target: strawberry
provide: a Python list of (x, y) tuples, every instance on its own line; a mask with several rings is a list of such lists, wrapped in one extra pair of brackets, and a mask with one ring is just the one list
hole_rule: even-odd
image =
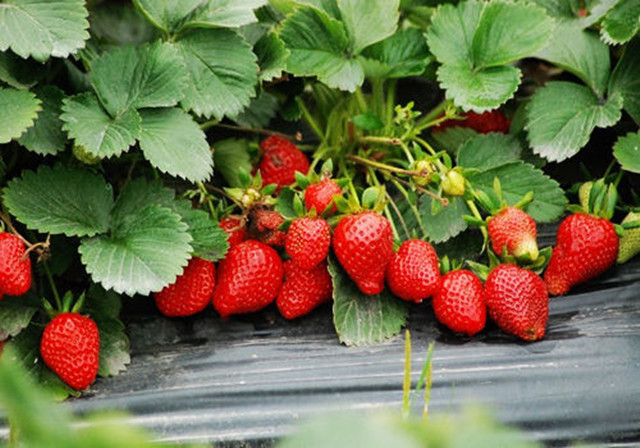
[(288, 319), (293, 319), (299, 317), (308, 313), (321, 304), (331, 300), (333, 288), (332, 283), (331, 276), (328, 270), (326, 259), (310, 270), (301, 269), (293, 260), (289, 260), (284, 263), (285, 279), (276, 301), (277, 306), (281, 314)]
[(304, 198), (305, 205), (308, 211), (315, 209), (317, 214), (321, 214), (332, 204), (327, 214), (332, 215), (338, 210), (333, 200), (334, 195), (340, 195), (342, 192), (338, 184), (334, 181), (328, 178), (325, 178), (319, 182), (310, 185), (305, 189)]
[(394, 295), (405, 300), (419, 302), (433, 295), (436, 290), (440, 275), (437, 254), (431, 245), (424, 241), (415, 239), (404, 242), (393, 256), (387, 268), (386, 275), (387, 284)]
[(549, 299), (545, 284), (539, 276), (533, 272), (510, 264), (503, 264), (495, 268), (489, 275), (485, 284), (486, 303), (490, 317), (506, 332), (528, 341), (534, 341), (543, 338), (549, 312)]
[(291, 142), (283, 138), (275, 136), (271, 136), (261, 142), (260, 146), (264, 153), (262, 158), (258, 167), (261, 173), (263, 185), (274, 184), (278, 186), (277, 192), (281, 187), (291, 185), (296, 181), (295, 176), (296, 171), (305, 174), (308, 172), (310, 165), (305, 155)]
[(507, 254), (517, 258), (523, 258), (531, 260), (535, 260), (538, 258), (537, 233), (535, 221), (526, 212), (514, 207), (507, 207), (495, 216), (489, 218), (487, 225), (493, 251), (498, 255), (502, 255), (506, 247)]
[[(619, 251), (617, 259), (617, 263), (624, 263), (640, 253), (640, 228), (626, 229), (620, 241)], [(629, 212), (629, 214), (623, 219), (622, 224), (631, 222), (640, 221), (640, 213), (636, 212)]]
[(606, 219), (582, 213), (576, 213), (565, 218), (558, 228), (556, 241), (557, 241), (544, 277), (549, 293), (553, 295), (565, 294), (573, 286), (598, 276), (614, 264), (618, 255), (619, 239), (612, 223)]
[(277, 252), (266, 244), (253, 240), (246, 240), (231, 248), (224, 259), (219, 263), (218, 270), (217, 284), (213, 298), (214, 307), (223, 318), (232, 314), (247, 313), (257, 311), (269, 305), (277, 296), (282, 284), (283, 274), (283, 265)]
[(448, 273), (441, 277), (432, 300), (432, 305), (438, 321), (454, 331), (472, 336), (484, 328), (486, 321), (486, 310), (484, 289), (481, 281), (473, 272), (466, 270), (456, 270)]
[(333, 242), (333, 249), (341, 265), (363, 293), (373, 295), (380, 293), (384, 288), (384, 280), (386, 268), (393, 255), (393, 238), (392, 231), (389, 221), (384, 217), (372, 211), (366, 211), (344, 217), (335, 228)]
[(27, 292), (31, 286), (31, 265), (30, 258), (25, 255), (26, 249), (25, 245), (20, 238), (13, 234), (6, 232), (0, 232), (0, 291), (4, 294), (15, 296), (21, 295)]
[(84, 389), (93, 383), (98, 373), (100, 342), (99, 332), (95, 322), (90, 318), (73, 312), (59, 314), (46, 326), (41, 340), (40, 351), (44, 362), (68, 385), (79, 390)]
[(284, 219), (279, 212), (264, 208), (256, 207), (250, 215), (249, 226), (249, 236), (253, 239), (257, 240), (271, 246), (283, 246), (286, 238), (286, 233), (278, 228), (284, 223)]
[(288, 230), (285, 240), (285, 249), (296, 265), (303, 269), (308, 270), (312, 269), (327, 257), (331, 242), (331, 232), (330, 227), (326, 220), (320, 218), (305, 217), (294, 220)]
[(153, 294), (157, 307), (163, 315), (172, 317), (177, 316), (187, 316), (192, 315), (201, 311), (210, 303), (213, 293), (215, 284), (215, 268), (214, 263), (194, 256), (189, 262), (181, 275), (177, 277), (176, 281), (159, 292)]
[(219, 227), (223, 229), (228, 235), (227, 239), (230, 247), (231, 247), (246, 239), (246, 231), (240, 218), (230, 216), (219, 221)]
[(443, 131), (446, 129), (459, 126), (472, 129), (479, 133), (484, 134), (494, 132), (508, 134), (510, 126), (510, 121), (506, 115), (500, 109), (496, 109), (479, 114), (471, 111), (462, 113), (464, 120), (447, 120), (432, 128), (433, 132)]

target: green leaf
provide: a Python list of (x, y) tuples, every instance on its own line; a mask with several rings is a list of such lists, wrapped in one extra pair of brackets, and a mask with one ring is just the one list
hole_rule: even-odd
[(208, 213), (202, 210), (191, 208), (189, 201), (179, 201), (176, 210), (187, 224), (189, 233), (193, 239), (191, 243), (193, 250), (193, 256), (214, 262), (221, 260), (225, 255), (229, 247), (226, 232), (218, 226)]
[(446, 241), (464, 231), (468, 226), (462, 217), (466, 214), (469, 214), (469, 210), (463, 199), (459, 197), (448, 197), (449, 203), (446, 207), (434, 207), (434, 199), (429, 196), (422, 195), (419, 205), (419, 211), (421, 215), (425, 231), (430, 241), (434, 243), (440, 243)]
[(175, 204), (175, 192), (168, 188), (164, 187), (161, 181), (149, 181), (144, 178), (136, 178), (127, 184), (121, 191), (114, 206), (111, 211), (111, 218), (113, 222), (120, 222), (126, 220), (128, 215), (134, 214), (142, 210), (151, 205), (157, 205), (168, 208), (173, 209)]
[(610, 44), (615, 45), (624, 43), (630, 40), (637, 34), (640, 29), (640, 0), (619, 0), (611, 10), (609, 10), (602, 22), (601, 35), (604, 41)]
[(625, 136), (618, 138), (613, 149), (615, 158), (616, 158), (624, 170), (631, 171), (631, 172), (640, 173), (640, 132), (635, 133), (629, 133)]
[(185, 96), (181, 103), (183, 107), (194, 112), (198, 115), (220, 119), (226, 116), (236, 116), (248, 105), (251, 98), (255, 96), (255, 88), (258, 78), (258, 69), (256, 58), (250, 46), (240, 35), (225, 29), (199, 29), (185, 34), (175, 44), (185, 63), (188, 80)]
[(62, 103), (64, 96), (63, 91), (54, 86), (45, 86), (35, 90), (35, 92), (42, 103), (42, 111), (39, 115), (34, 126), (28, 129), (17, 141), (31, 151), (43, 155), (54, 155), (64, 150), (68, 139), (62, 129), (63, 122), (60, 118)]
[(243, 26), (258, 21), (253, 10), (263, 6), (267, 3), (267, 0), (209, 0), (204, 2), (203, 6), (197, 10), (184, 25), (190, 27), (227, 27), (231, 28)]
[(17, 89), (27, 89), (35, 85), (42, 73), (39, 69), (40, 65), (31, 60), (25, 60), (10, 52), (0, 52), (0, 80)]
[(193, 240), (187, 231), (188, 227), (181, 219), (179, 215), (169, 209), (156, 205), (152, 205), (127, 215), (119, 215), (119, 220), (113, 220), (110, 234), (82, 239), (79, 249), (82, 261), (94, 281), (99, 283), (106, 289), (112, 289), (118, 293), (130, 295), (138, 294), (147, 295), (151, 292), (158, 291), (174, 281), (186, 265), (192, 251), (189, 243)]
[(178, 108), (140, 110), (140, 114), (142, 118), (140, 140), (140, 148), (149, 162), (161, 171), (176, 176), (195, 182), (207, 180), (213, 173), (213, 159), (204, 133), (193, 120), (189, 114)]
[(3, 0), (0, 15), (0, 51), (4, 51), (9, 48), (24, 59), (32, 55), (35, 60), (44, 61), (51, 56), (65, 58), (84, 46), (84, 41), (89, 38), (87, 17), (88, 13), (82, 0), (50, 0), (45, 2), (38, 0)]
[(279, 212), (285, 219), (294, 219), (299, 216), (295, 209), (294, 205), (296, 194), (294, 191), (287, 187), (284, 187), (280, 192), (276, 200), (275, 210)]
[(348, 55), (350, 43), (343, 24), (339, 21), (332, 18), (321, 10), (311, 7), (306, 7), (298, 10), (284, 21), (280, 32), (280, 36), (290, 52), (287, 62), (287, 71), (297, 76), (317, 76), (320, 81), (331, 87), (352, 92), (363, 83), (364, 79), (363, 69), (357, 60)]
[(448, 65), (471, 65), (473, 61), (473, 36), (483, 14), (483, 3), (476, 1), (464, 1), (455, 6), (450, 4), (441, 5), (433, 16), (431, 25), (427, 33), (427, 40), (430, 49), (440, 63)]
[(486, 170), (519, 160), (522, 152), (522, 147), (518, 139), (513, 136), (496, 133), (491, 133), (484, 135), (480, 135), (466, 141), (460, 148), (457, 154), (457, 164), (463, 167), (470, 168), (476, 168), (482, 170)]
[(517, 162), (497, 167), (478, 173), (469, 175), (468, 180), (474, 188), (488, 193), (492, 191), (495, 177), (499, 179), (505, 201), (510, 205), (515, 205), (526, 193), (533, 191), (534, 198), (527, 208), (527, 212), (538, 222), (550, 222), (560, 217), (563, 213), (567, 204), (567, 200), (562, 189), (558, 183), (544, 174), (541, 170), (537, 169), (530, 165), (522, 162)]
[(115, 118), (111, 118), (101, 105), (97, 97), (92, 93), (84, 93), (65, 99), (63, 103), (61, 119), (64, 123), (63, 128), (76, 143), (92, 154), (101, 158), (117, 156), (126, 151), (133, 145), (140, 134), (140, 116), (134, 108)]
[(22, 330), (28, 327), (33, 317), (40, 308), (41, 303), (39, 298), (34, 292), (30, 291), (25, 295), (17, 297), (15, 296), (4, 296), (0, 301), (0, 340), (3, 341), (10, 337), (14, 337), (19, 334)]
[(42, 233), (63, 234), (70, 236), (91, 236), (109, 230), (109, 213), (113, 204), (112, 189), (100, 175), (80, 168), (69, 168), (62, 165), (51, 167), (41, 165), (37, 172), (24, 171), (21, 178), (14, 178), (3, 191), (3, 199), (11, 214), (28, 227)]
[(589, 140), (590, 135), (595, 127), (610, 127), (621, 119), (622, 97), (613, 93), (605, 103), (601, 104), (598, 98), (591, 90), (584, 86), (568, 82), (550, 82), (545, 86), (537, 91), (529, 104), (527, 114), (527, 127), (529, 140), (534, 152), (550, 161), (562, 161), (575, 155)]
[(10, 88), (4, 88), (0, 87), (0, 122), (2, 125), (0, 128), (0, 144), (7, 143), (13, 139), (18, 137), (28, 128), (33, 125), (35, 119), (41, 109), (40, 102), (35, 95), (29, 92)]
[(258, 58), (258, 65), (260, 69), (259, 76), (262, 81), (267, 82), (272, 80), (281, 76), (286, 67), (286, 63), (289, 53), (285, 46), (284, 42), (273, 32), (269, 32), (262, 36), (254, 45), (254, 51)]
[(380, 118), (371, 111), (364, 112), (366, 113), (355, 116), (352, 120), (355, 125), (360, 128), (368, 131), (372, 131), (380, 129), (385, 126)]
[(364, 68), (365, 76), (373, 78), (401, 78), (409, 76), (417, 76), (423, 73), (430, 60), (429, 52), (423, 32), (416, 28), (405, 28), (397, 32), (388, 38), (365, 49), (360, 60)]
[(238, 177), (239, 170), (243, 170), (247, 173), (251, 172), (252, 166), (250, 162), (250, 157), (248, 151), (248, 145), (246, 140), (234, 139), (229, 139), (220, 141), (214, 143), (214, 154), (213, 154), (216, 172), (219, 172), (225, 179), (230, 187), (243, 187)]
[(180, 30), (183, 24), (192, 13), (203, 4), (203, 0), (182, 0), (178, 1), (172, 0), (134, 0), (134, 4), (153, 25), (167, 33), (174, 33)]
[(330, 259), (329, 268), (332, 277), (333, 287), (333, 307), (334, 325), (341, 342), (348, 346), (368, 345), (383, 341), (398, 334), (406, 322), (408, 311), (406, 303), (399, 300), (386, 291), (374, 296), (368, 296), (362, 293), (359, 289), (334, 259)]
[(99, 40), (114, 45), (136, 45), (151, 41), (156, 37), (158, 33), (139, 11), (135, 9), (128, 3), (112, 2), (103, 2), (92, 8), (90, 19), (90, 27), (92, 35)]
[(636, 123), (640, 125), (640, 76), (637, 75), (640, 73), (640, 37), (637, 37), (628, 43), (622, 57), (619, 61), (612, 74), (609, 84), (609, 91), (611, 96), (619, 94), (624, 98), (624, 109), (629, 113)]
[(359, 53), (365, 48), (390, 36), (395, 32), (399, 18), (398, 7), (399, 9), (399, 0), (337, 0), (338, 7), (340, 11), (342, 20), (345, 26), (351, 42), (351, 48), (355, 53)]
[(431, 137), (437, 142), (439, 146), (445, 149), (452, 154), (456, 154), (459, 150), (459, 149), (465, 142), (479, 134), (472, 129), (461, 126), (454, 126), (456, 127), (447, 128), (442, 131), (432, 132)]
[(183, 98), (187, 80), (184, 70), (184, 64), (175, 48), (171, 45), (158, 41), (153, 44), (137, 47), (127, 46), (108, 53), (93, 61), (92, 65), (91, 82), (102, 104), (112, 117), (116, 117), (132, 108), (163, 107), (175, 106)]
[(267, 91), (262, 91), (258, 97), (253, 99), (240, 115), (234, 118), (234, 120), (239, 126), (250, 128), (266, 128), (272, 119), (276, 116), (279, 105), (278, 98)]

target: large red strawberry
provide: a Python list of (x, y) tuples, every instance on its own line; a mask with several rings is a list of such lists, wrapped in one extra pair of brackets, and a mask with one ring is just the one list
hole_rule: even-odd
[(253, 239), (257, 240), (271, 246), (275, 246), (280, 247), (284, 245), (286, 236), (286, 232), (279, 229), (280, 225), (284, 222), (283, 216), (277, 211), (260, 207), (256, 207), (250, 216), (249, 225), (249, 236)]
[(486, 302), (490, 317), (506, 332), (517, 336), (528, 341), (538, 340), (544, 336), (549, 312), (549, 300), (547, 291), (544, 283), (540, 277), (532, 271), (521, 268), (515, 265), (505, 264), (497, 267), (490, 273), (485, 284)]
[(288, 230), (285, 240), (285, 249), (295, 264), (301, 268), (307, 270), (313, 269), (319, 263), (327, 257), (331, 242), (331, 232), (330, 227), (326, 220), (316, 217), (304, 217), (296, 219), (292, 222)]
[(172, 317), (177, 316), (188, 316), (202, 311), (211, 301), (215, 285), (215, 268), (214, 263), (194, 256), (189, 262), (181, 275), (177, 277), (176, 281), (159, 292), (153, 294), (157, 307), (163, 315)]
[(619, 248), (619, 239), (612, 223), (606, 219), (582, 213), (576, 213), (565, 218), (558, 228), (556, 239), (557, 243), (544, 276), (545, 283), (550, 294), (558, 295), (567, 293), (571, 287), (600, 275), (615, 263)]
[(472, 336), (480, 331), (485, 327), (486, 319), (486, 309), (484, 289), (481, 281), (473, 272), (466, 270), (454, 270), (441, 277), (436, 291), (432, 300), (432, 304), (437, 320), (454, 331)]
[(223, 318), (232, 314), (247, 313), (257, 311), (269, 305), (277, 296), (281, 287), (283, 278), (283, 265), (278, 253), (268, 245), (254, 240), (246, 240), (231, 248), (224, 259), (219, 263), (218, 270), (217, 284), (213, 298), (214, 307)]
[(321, 304), (331, 300), (333, 290), (331, 276), (328, 270), (327, 261), (323, 261), (311, 270), (305, 270), (296, 265), (291, 259), (284, 263), (285, 279), (276, 301), (277, 306), (281, 314), (288, 319), (293, 319), (299, 317), (308, 313)]
[(404, 242), (393, 256), (387, 268), (386, 277), (387, 284), (394, 295), (405, 300), (419, 302), (433, 295), (436, 290), (440, 275), (437, 254), (431, 245), (424, 241), (415, 239)]
[(321, 214), (328, 208), (330, 204), (333, 204), (327, 213), (329, 215), (333, 214), (338, 210), (333, 200), (333, 197), (342, 193), (341, 189), (336, 182), (328, 178), (325, 178), (319, 182), (310, 185), (305, 189), (304, 200), (306, 208), (310, 211), (315, 209), (316, 213)]
[(84, 389), (94, 382), (98, 372), (100, 343), (99, 331), (94, 321), (90, 318), (73, 312), (59, 314), (45, 327), (40, 346), (40, 352), (45, 363), (68, 385), (79, 390)]
[(460, 126), (470, 128), (479, 133), (484, 134), (492, 132), (504, 133), (505, 134), (509, 132), (510, 125), (510, 121), (506, 115), (500, 109), (496, 109), (479, 114), (471, 111), (462, 113), (464, 120), (447, 120), (432, 128), (433, 132), (437, 132), (442, 131), (448, 128)]
[(538, 256), (537, 233), (536, 224), (529, 214), (517, 208), (511, 207), (507, 207), (495, 216), (489, 218), (487, 226), (489, 236), (491, 240), (493, 251), (498, 255), (502, 255), (505, 248), (508, 254), (517, 258), (525, 258), (531, 260), (536, 260)]
[(273, 184), (277, 184), (279, 190), (281, 187), (290, 185), (295, 182), (295, 172), (297, 171), (303, 174), (308, 172), (310, 165), (305, 155), (291, 142), (283, 138), (275, 136), (271, 136), (261, 142), (260, 146), (264, 153), (262, 158), (258, 167), (261, 173), (263, 185)]
[(363, 293), (373, 295), (380, 293), (384, 288), (384, 280), (386, 268), (393, 255), (393, 238), (392, 231), (389, 221), (384, 217), (372, 211), (366, 211), (344, 217), (335, 228), (333, 242), (333, 249), (341, 265)]
[(0, 232), (0, 292), (9, 295), (17, 296), (26, 293), (29, 289), (31, 285), (31, 265), (30, 258), (25, 255), (26, 249), (25, 245), (20, 238), (13, 234), (6, 232)]
[(227, 234), (227, 239), (230, 247), (231, 247), (246, 239), (246, 231), (242, 221), (240, 218), (230, 216), (219, 221), (219, 225)]

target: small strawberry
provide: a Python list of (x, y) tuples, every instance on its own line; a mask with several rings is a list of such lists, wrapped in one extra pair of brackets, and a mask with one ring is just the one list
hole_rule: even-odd
[(466, 190), (466, 185), (464, 176), (459, 172), (454, 170), (450, 170), (446, 175), (441, 184), (444, 192), (449, 196), (460, 197), (458, 196), (463, 196)]
[(256, 207), (250, 215), (249, 226), (249, 237), (269, 245), (281, 247), (285, 244), (286, 232), (278, 228), (284, 223), (284, 219), (280, 213), (274, 210), (258, 207)]
[(484, 289), (481, 281), (473, 272), (466, 270), (454, 270), (441, 277), (436, 291), (432, 300), (432, 305), (438, 321), (454, 331), (472, 336), (484, 328), (486, 321), (486, 309)]
[(95, 165), (101, 161), (100, 157), (90, 152), (84, 147), (75, 143), (72, 148), (72, 152), (75, 158), (81, 162), (87, 165)]
[(443, 131), (446, 129), (459, 126), (472, 129), (479, 133), (484, 134), (494, 132), (508, 134), (510, 126), (510, 121), (506, 115), (500, 109), (496, 109), (479, 114), (471, 111), (462, 113), (464, 120), (447, 120), (432, 128), (433, 132)]
[(277, 252), (269, 246), (254, 240), (246, 240), (231, 248), (224, 259), (219, 263), (218, 270), (217, 284), (213, 298), (214, 307), (223, 318), (232, 314), (247, 313), (257, 311), (269, 305), (277, 296), (282, 285), (283, 273), (283, 265)]
[(370, 295), (379, 294), (384, 288), (384, 280), (386, 268), (393, 255), (393, 238), (392, 231), (389, 221), (384, 217), (372, 211), (366, 211), (344, 217), (335, 228), (333, 242), (333, 249), (341, 265), (363, 293)]
[(333, 288), (331, 276), (328, 270), (326, 259), (310, 270), (306, 270), (299, 267), (291, 260), (284, 262), (285, 279), (276, 301), (277, 306), (281, 314), (288, 319), (293, 319), (299, 317), (308, 313), (321, 304), (331, 300)]
[(506, 247), (507, 254), (517, 258), (521, 258), (534, 261), (538, 258), (537, 233), (535, 221), (526, 212), (514, 207), (507, 207), (495, 216), (489, 218), (487, 226), (489, 236), (491, 240), (493, 251), (500, 256)]
[(285, 249), (295, 264), (301, 268), (307, 270), (313, 269), (319, 263), (327, 257), (331, 242), (331, 232), (330, 227), (326, 220), (316, 217), (303, 217), (294, 220), (288, 230), (285, 240)]
[(84, 389), (94, 382), (98, 372), (100, 343), (99, 331), (94, 321), (90, 318), (73, 312), (59, 314), (46, 326), (41, 340), (40, 351), (44, 362), (68, 385), (79, 390)]
[(341, 189), (336, 182), (328, 178), (324, 178), (322, 181), (310, 185), (305, 189), (304, 198), (305, 205), (308, 211), (315, 209), (317, 214), (322, 214), (332, 203), (332, 205), (328, 212), (328, 215), (332, 215), (337, 211), (337, 207), (333, 201), (333, 197), (342, 193)]
[(241, 219), (236, 217), (230, 216), (219, 221), (219, 227), (223, 229), (228, 235), (227, 239), (230, 247), (231, 247), (245, 240), (246, 238), (246, 231)]
[[(625, 230), (624, 234), (620, 240), (619, 252), (617, 259), (617, 263), (624, 263), (640, 253), (640, 227)], [(621, 224), (640, 221), (640, 213), (636, 212), (630, 212), (623, 220)]]
[(571, 287), (600, 275), (615, 263), (618, 254), (619, 244), (619, 239), (612, 223), (606, 219), (582, 213), (576, 213), (565, 218), (558, 228), (556, 239), (557, 243), (544, 276), (544, 280), (550, 294), (555, 295), (565, 294)]
[(431, 245), (424, 241), (415, 239), (404, 242), (393, 256), (387, 268), (386, 275), (387, 284), (394, 295), (405, 300), (419, 302), (433, 295), (436, 290), (440, 275), (437, 254)]
[(491, 318), (506, 332), (517, 336), (528, 341), (534, 341), (543, 338), (549, 312), (549, 300), (547, 291), (544, 283), (540, 277), (532, 271), (521, 268), (515, 265), (505, 264), (497, 267), (490, 273), (485, 284), (486, 304)]
[(26, 249), (25, 245), (20, 238), (13, 234), (6, 232), (0, 232), (0, 292), (7, 295), (18, 296), (27, 292), (31, 286), (31, 264), (29, 256), (25, 256)]
[(296, 171), (305, 174), (308, 172), (310, 165), (305, 155), (291, 142), (283, 138), (275, 136), (271, 136), (261, 142), (260, 147), (265, 152), (258, 167), (262, 177), (263, 185), (278, 184), (278, 192), (281, 187), (291, 185), (296, 181), (295, 176)]
[(193, 257), (185, 268), (182, 274), (177, 277), (176, 281), (159, 292), (153, 294), (157, 307), (163, 315), (172, 317), (177, 316), (187, 316), (195, 314), (205, 309), (212, 299), (215, 283), (215, 268), (214, 263), (197, 257)]

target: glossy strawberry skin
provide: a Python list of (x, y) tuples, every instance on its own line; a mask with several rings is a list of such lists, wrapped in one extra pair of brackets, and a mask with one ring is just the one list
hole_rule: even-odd
[(443, 130), (454, 127), (466, 127), (474, 130), (479, 133), (484, 134), (494, 132), (508, 134), (510, 127), (510, 121), (506, 115), (501, 110), (497, 109), (480, 114), (470, 111), (462, 114), (465, 118), (462, 120), (447, 120), (432, 128), (433, 132), (443, 131)]
[(67, 384), (75, 389), (81, 390), (86, 388), (94, 382), (98, 372), (100, 343), (99, 331), (95, 323), (91, 318), (75, 313), (62, 313), (54, 318), (45, 328), (41, 341), (40, 350), (44, 362)]
[(472, 336), (484, 329), (486, 322), (486, 303), (484, 289), (482, 282), (473, 272), (466, 270), (456, 270), (448, 273), (440, 278), (437, 289), (432, 300), (432, 305), (438, 321), (454, 331)]
[(220, 262), (218, 268), (217, 285), (214, 292), (213, 301), (214, 308), (223, 318), (232, 314), (248, 313), (260, 310), (275, 300), (281, 288), (283, 277), (283, 265), (277, 252), (271, 247), (263, 243), (253, 240), (246, 240), (231, 248), (224, 259)]
[(159, 292), (153, 294), (157, 307), (162, 314), (169, 317), (189, 316), (204, 310), (211, 301), (215, 285), (215, 268), (214, 263), (197, 257), (193, 257), (185, 268), (182, 274), (177, 277), (176, 281)]
[(311, 270), (327, 257), (331, 242), (331, 232), (330, 227), (327, 221), (321, 218), (304, 217), (294, 220), (288, 230), (285, 240), (285, 249), (295, 264), (305, 270)]
[(283, 138), (275, 136), (271, 136), (261, 142), (260, 146), (264, 153), (262, 158), (258, 167), (262, 177), (263, 185), (276, 184), (278, 187), (278, 192), (281, 187), (290, 185), (295, 182), (295, 172), (297, 171), (303, 174), (308, 172), (310, 165), (305, 155), (291, 142)]
[(335, 228), (333, 240), (333, 249), (341, 265), (363, 293), (369, 295), (379, 294), (384, 288), (384, 279), (387, 266), (393, 255), (393, 238), (390, 223), (386, 218), (372, 211), (366, 211), (344, 217)]
[(527, 213), (514, 207), (507, 207), (497, 215), (488, 220), (487, 227), (493, 250), (498, 256), (502, 255), (505, 246), (508, 254), (517, 258), (526, 256), (531, 259), (536, 259), (538, 254), (536, 222)]
[(30, 289), (32, 276), (30, 258), (25, 256), (26, 248), (24, 243), (16, 236), (7, 232), (0, 232), (0, 292), (4, 294), (15, 296), (23, 295)]
[(533, 272), (514, 265), (506, 264), (497, 267), (490, 273), (485, 284), (486, 302), (490, 317), (505, 331), (527, 341), (536, 341), (544, 336), (549, 313), (549, 297), (543, 280)]
[(577, 213), (566, 217), (559, 226), (556, 239), (557, 243), (544, 276), (544, 280), (551, 295), (558, 295), (567, 293), (571, 287), (600, 275), (615, 263), (619, 248), (619, 240), (614, 227), (608, 220), (581, 213)]
[(391, 292), (398, 297), (405, 300), (419, 302), (432, 296), (437, 288), (440, 275), (437, 254), (431, 245), (423, 240), (406, 240), (393, 256), (387, 268), (386, 277), (387, 284)]
[(246, 231), (244, 227), (240, 218), (234, 217), (228, 217), (223, 219), (219, 223), (219, 227), (223, 229), (227, 234), (227, 240), (229, 244), (229, 248), (245, 240), (246, 238)]
[(310, 211), (314, 209), (317, 214), (321, 214), (333, 203), (331, 207), (327, 212), (327, 216), (333, 215), (337, 210), (336, 204), (332, 202), (335, 195), (340, 195), (342, 192), (338, 184), (331, 179), (325, 178), (319, 182), (310, 185), (305, 189), (304, 200), (306, 209)]
[(284, 263), (285, 279), (276, 301), (277, 306), (281, 314), (288, 319), (293, 319), (307, 314), (320, 305), (331, 300), (333, 288), (331, 276), (328, 270), (327, 260), (323, 261), (311, 270), (305, 270), (296, 265), (291, 259)]
[(284, 219), (280, 213), (274, 210), (266, 209), (256, 209), (251, 214), (249, 226), (249, 237), (256, 240), (271, 246), (281, 247), (285, 244), (286, 232), (279, 229), (280, 225), (284, 223)]

